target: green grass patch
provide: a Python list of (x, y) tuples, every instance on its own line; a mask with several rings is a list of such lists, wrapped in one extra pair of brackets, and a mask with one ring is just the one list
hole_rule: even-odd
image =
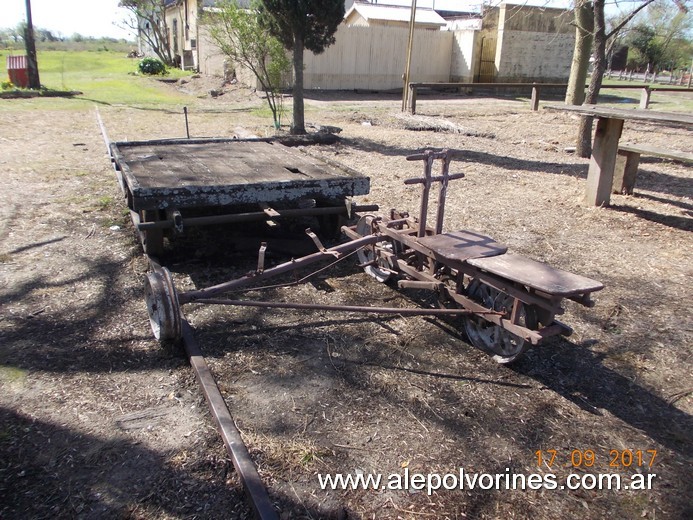
[[(654, 91), (651, 94), (649, 108), (653, 110), (668, 112), (689, 112), (693, 111), (693, 93), (662, 92)], [(606, 86), (600, 90), (599, 103), (601, 105), (629, 108), (635, 108), (640, 105), (641, 89), (611, 89)]]
[[(77, 108), (84, 108), (84, 101), (91, 103), (126, 105), (151, 105), (182, 104), (188, 100), (185, 96), (160, 88), (155, 79), (141, 76), (136, 73), (139, 60), (126, 57), (125, 53), (110, 51), (39, 51), (37, 56), (41, 83), (47, 88), (57, 90), (75, 90), (83, 92), (83, 96), (79, 96), (73, 101)], [(46, 99), (33, 99), (29, 100), (13, 100), (11, 107), (16, 108), (23, 105), (43, 109), (54, 107), (66, 108), (64, 100)], [(190, 75), (191, 73), (172, 68), (167, 77), (174, 78)], [(0, 61), (4, 62), (9, 51), (0, 51)]]
[(7, 384), (12, 383), (23, 382), (26, 378), (28, 372), (24, 370), (15, 367), (5, 366), (0, 366), (0, 382)]
[(109, 196), (103, 196), (99, 198), (98, 198), (96, 202), (96, 206), (99, 210), (104, 211), (108, 209), (114, 204), (114, 200), (113, 197)]
[[(642, 89), (646, 86), (662, 87), (669, 89), (683, 90), (687, 89), (687, 85), (682, 86), (676, 85), (645, 83), (641, 82), (604, 78), (603, 85), (600, 91), (599, 104), (625, 107), (631, 105), (639, 106)], [(693, 111), (693, 93), (661, 91), (651, 91), (650, 108), (654, 110), (682, 112)], [(609, 88), (615, 86), (623, 86), (634, 87), (625, 89)]]

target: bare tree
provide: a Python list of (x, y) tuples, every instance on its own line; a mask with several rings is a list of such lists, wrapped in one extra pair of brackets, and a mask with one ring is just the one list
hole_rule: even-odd
[[(644, 0), (628, 14), (624, 16), (620, 23), (607, 32), (605, 16), (605, 0), (580, 0), (579, 6), (590, 3), (593, 17), (591, 25), (593, 42), (593, 70), (584, 103), (591, 104), (596, 103), (602, 83), (604, 73), (606, 69), (606, 50), (608, 40), (614, 36), (627, 24), (634, 18), (636, 14), (653, 2), (655, 0)], [(581, 120), (577, 142), (577, 154), (582, 157), (589, 157), (591, 153), (591, 137), (593, 118), (585, 116)], [(588, 70), (590, 53), (581, 53), (578, 57), (574, 56), (571, 72), (571, 78), (579, 73), (576, 69), (575, 73), (572, 68)], [(587, 33), (590, 26), (584, 19), (584, 13), (578, 14), (578, 6), (576, 6), (576, 25), (581, 26), (578, 15), (582, 21), (582, 29)], [(578, 101), (582, 96), (567, 97), (566, 95), (566, 104), (580, 104)], [(584, 82), (580, 85), (575, 80), (574, 93)]]
[(175, 66), (174, 58), (170, 43), (170, 32), (166, 22), (165, 12), (167, 0), (121, 0), (120, 6), (131, 12), (132, 18), (124, 22), (125, 28), (137, 34), (139, 40), (152, 50), (152, 52), (168, 66)]
[(576, 28), (576, 36), (570, 74), (569, 79), (565, 102), (566, 104), (579, 105), (584, 101), (584, 90), (588, 72), (590, 52), (592, 47), (594, 28), (594, 15), (592, 2), (588, 0), (577, 0), (574, 10), (575, 19), (574, 24)]
[(243, 9), (233, 0), (226, 0), (217, 3), (215, 12), (206, 14), (205, 19), (211, 39), (221, 52), (233, 62), (249, 69), (254, 75), (266, 93), (268, 105), (272, 113), (275, 128), (280, 128), (283, 109), (280, 87), (283, 75), (290, 70), (290, 62), (282, 44), (278, 39), (270, 35), (260, 24), (257, 3), (249, 9)]

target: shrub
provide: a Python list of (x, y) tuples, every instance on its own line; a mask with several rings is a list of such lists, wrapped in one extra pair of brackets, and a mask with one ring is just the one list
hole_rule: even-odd
[(16, 88), (12, 82), (8, 80), (9, 81), (3, 81), (0, 86), (2, 90), (12, 90)]
[(166, 67), (164, 63), (159, 59), (150, 57), (146, 57), (139, 62), (138, 68), (140, 73), (148, 75), (162, 75), (166, 74)]

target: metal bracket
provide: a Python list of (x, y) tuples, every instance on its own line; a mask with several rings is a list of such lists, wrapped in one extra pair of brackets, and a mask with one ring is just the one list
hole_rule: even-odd
[(308, 236), (312, 239), (319, 251), (325, 254), (331, 254), (336, 258), (340, 258), (340, 253), (333, 251), (328, 251), (321, 242), (315, 233), (308, 227), (305, 231)]
[(183, 218), (179, 210), (175, 209), (170, 209), (166, 211), (167, 219), (173, 224), (171, 226), (176, 234), (182, 234), (184, 231), (184, 225)]
[(269, 217), (266, 223), (271, 229), (279, 225), (279, 224), (272, 219), (276, 218), (281, 217), (281, 214), (264, 202), (258, 204), (265, 214)]
[(267, 244), (264, 242), (262, 242), (259, 250), (258, 259), (258, 263), (256, 273), (261, 275), (264, 271), (265, 253), (267, 249)]
[(269, 206), (267, 203), (262, 202), (258, 204), (260, 207), (267, 216), (271, 218), (276, 218), (281, 216), (279, 212)]

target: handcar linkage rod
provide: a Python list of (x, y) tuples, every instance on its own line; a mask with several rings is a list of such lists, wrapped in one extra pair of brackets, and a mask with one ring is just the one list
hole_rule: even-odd
[(337, 311), (350, 312), (382, 314), (399, 314), (405, 316), (434, 315), (492, 314), (501, 316), (506, 313), (497, 311), (489, 311), (475, 312), (467, 309), (457, 308), (453, 309), (417, 308), (376, 307), (366, 306), (334, 305), (260, 301), (211, 298), (201, 298), (195, 300), (195, 303), (248, 307), (311, 310)]
[(368, 245), (374, 244), (383, 240), (382, 235), (374, 234), (333, 247), (298, 259), (294, 259), (269, 269), (220, 284), (208, 288), (179, 293), (178, 297), (180, 305), (201, 300), (205, 300), (226, 292), (245, 287), (253, 283), (271, 278), (275, 276), (299, 269), (328, 258), (334, 258), (335, 253), (339, 255), (349, 253)]

